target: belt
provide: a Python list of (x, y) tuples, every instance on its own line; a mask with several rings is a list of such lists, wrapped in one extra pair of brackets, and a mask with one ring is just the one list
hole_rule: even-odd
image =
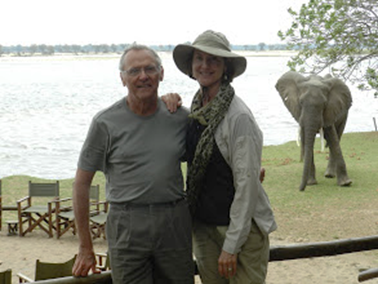
[(157, 203), (149, 203), (151, 204), (139, 203), (128, 202), (118, 203), (112, 202), (111, 201), (110, 206), (119, 207), (126, 208), (124, 209), (131, 208), (150, 208), (169, 207), (174, 207), (179, 204), (185, 200), (185, 198), (181, 198), (173, 201)]

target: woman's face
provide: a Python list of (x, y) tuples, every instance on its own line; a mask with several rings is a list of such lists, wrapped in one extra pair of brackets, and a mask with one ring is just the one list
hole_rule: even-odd
[(221, 82), (223, 74), (226, 70), (226, 67), (224, 58), (216, 56), (197, 50), (195, 50), (193, 54), (192, 67), (192, 74), (194, 78), (198, 81), (200, 85), (204, 87), (208, 87), (219, 86)]

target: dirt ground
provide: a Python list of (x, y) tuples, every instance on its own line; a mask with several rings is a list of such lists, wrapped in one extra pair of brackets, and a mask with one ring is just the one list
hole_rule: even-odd
[[(267, 284), (326, 284), (330, 283), (345, 284), (352, 284), (359, 283), (357, 279), (359, 271), (370, 268), (378, 267), (378, 251), (369, 251), (336, 256), (275, 262), (270, 262), (267, 280)], [(0, 271), (11, 268), (13, 272), (13, 283), (18, 283), (17, 273), (22, 273), (32, 278), (34, 277), (35, 260), (39, 258), (43, 261), (65, 261), (77, 252), (78, 240), (76, 236), (70, 235), (65, 235), (60, 239), (50, 238), (42, 231), (37, 230), (23, 237), (7, 236), (7, 229), (4, 225), (0, 235)], [(328, 218), (329, 222), (326, 226), (322, 217), (318, 216), (308, 221), (305, 226), (290, 225), (289, 220), (278, 218), (278, 224), (285, 222), (289, 224), (271, 234), (271, 245), (279, 245), (312, 242), (319, 239), (326, 240), (332, 236), (327, 230), (332, 230), (332, 235), (343, 229), (344, 234), (347, 238), (371, 235), (372, 230), (377, 229), (377, 223), (373, 226), (366, 229), (371, 221), (352, 217), (349, 221), (349, 226), (345, 226), (345, 222), (340, 225), (340, 220)], [(96, 252), (105, 252), (107, 248), (106, 241), (102, 239), (95, 239), (94, 244)], [(378, 283), (378, 279), (366, 281), (365, 283)], [(196, 283), (201, 283), (197, 276)], [(352, 224), (353, 220), (357, 224)]]

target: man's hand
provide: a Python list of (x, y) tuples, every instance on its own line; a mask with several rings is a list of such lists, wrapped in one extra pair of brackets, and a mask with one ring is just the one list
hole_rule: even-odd
[(163, 95), (161, 98), (162, 100), (165, 104), (168, 110), (172, 113), (176, 112), (178, 108), (182, 105), (182, 100), (179, 94), (175, 93), (170, 93)]
[(101, 273), (101, 269), (100, 271), (96, 266), (96, 260), (94, 252), (91, 250), (80, 250), (77, 256), (74, 266), (73, 265), (72, 272), (73, 276), (80, 277), (87, 277), (90, 270), (95, 274)]
[(226, 277), (224, 278), (228, 279), (232, 277), (236, 274), (237, 264), (237, 254), (231, 254), (226, 252), (222, 250), (222, 252), (218, 260), (218, 270), (221, 276)]

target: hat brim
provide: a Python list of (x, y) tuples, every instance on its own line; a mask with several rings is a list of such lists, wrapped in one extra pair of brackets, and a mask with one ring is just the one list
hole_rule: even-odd
[(180, 71), (187, 75), (191, 75), (191, 67), (190, 62), (191, 62), (194, 49), (196, 49), (209, 54), (225, 58), (228, 58), (230, 62), (233, 66), (234, 74), (233, 78), (238, 76), (245, 72), (247, 63), (245, 57), (239, 55), (235, 53), (229, 51), (202, 45), (195, 45), (195, 46), (184, 44), (179, 44), (174, 48), (173, 53), (173, 58), (176, 65)]

